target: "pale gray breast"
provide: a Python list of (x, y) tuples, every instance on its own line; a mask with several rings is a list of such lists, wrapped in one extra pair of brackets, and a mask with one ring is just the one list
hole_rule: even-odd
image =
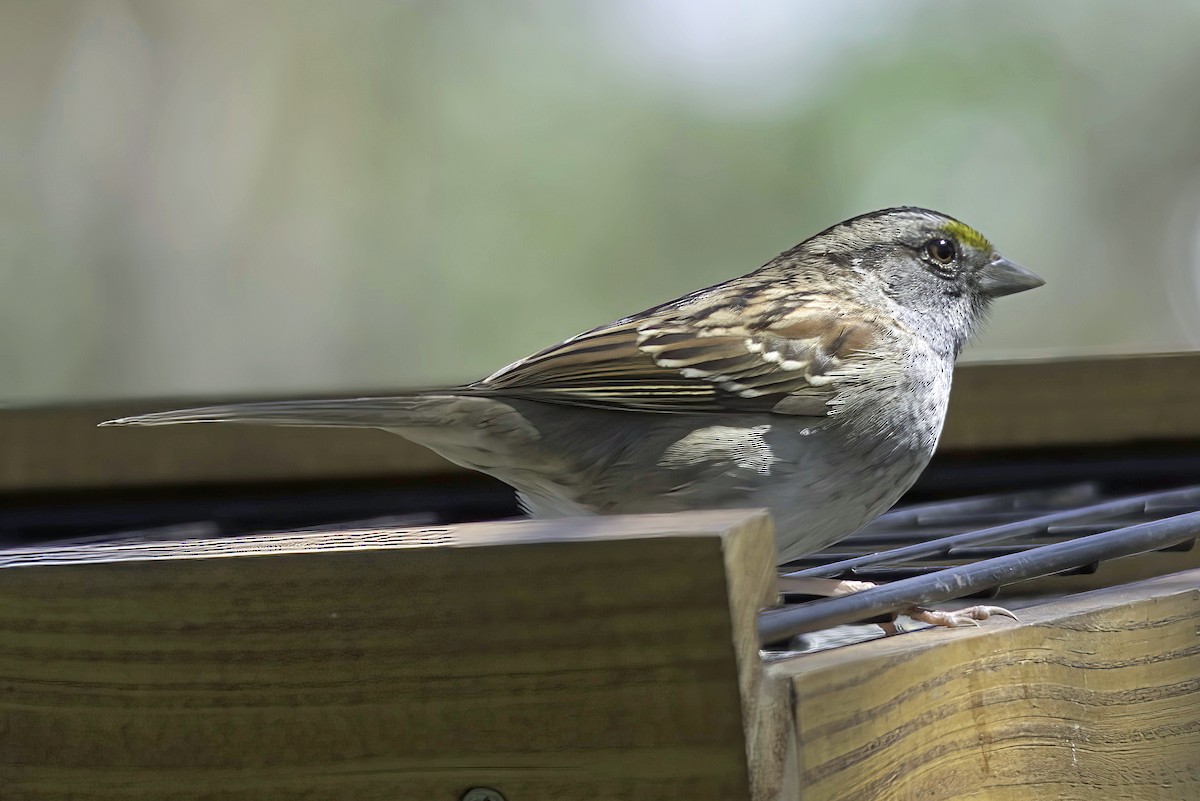
[[(929, 398), (926, 390), (886, 393), (871, 400), (872, 420), (852, 416), (850, 407), (827, 419), (767, 414), (660, 414), (559, 406), (521, 399), (447, 399), (447, 425), (398, 431), (465, 465), (486, 472), (517, 488), (531, 514), (539, 516), (665, 512), (708, 508), (767, 507), (775, 516), (780, 551), (787, 557), (816, 549), (850, 533), (887, 508), (909, 486), (932, 452), (945, 404)], [(919, 420), (933, 433), (913, 434)]]
[(773, 485), (790, 483), (812, 453), (804, 441), (802, 419), (767, 415), (680, 415), (619, 412), (577, 408), (564, 415), (560, 408), (522, 404), (521, 409), (542, 433), (541, 446), (547, 450), (547, 457), (570, 462), (560, 476), (537, 476), (537, 486), (518, 486), (536, 499), (530, 505), (534, 512), (549, 505), (535, 498), (556, 491), (583, 510), (604, 514), (677, 511), (687, 509), (766, 505), (755, 496)]

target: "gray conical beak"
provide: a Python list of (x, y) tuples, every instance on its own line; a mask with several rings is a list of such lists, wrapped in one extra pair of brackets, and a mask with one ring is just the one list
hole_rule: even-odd
[(1000, 297), (1039, 287), (1045, 284), (1044, 280), (1033, 272), (1002, 257), (998, 257), (978, 272), (977, 276), (982, 293), (990, 297)]

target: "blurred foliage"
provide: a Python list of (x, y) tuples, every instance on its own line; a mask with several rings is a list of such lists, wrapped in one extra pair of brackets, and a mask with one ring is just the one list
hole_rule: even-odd
[(12, 400), (188, 394), (311, 392), (428, 385), (474, 379), (562, 336), (745, 271), (835, 221), (873, 208), (912, 204), (938, 208), (979, 227), (1009, 256), (1047, 277), (1046, 289), (1002, 301), (969, 358), (1195, 348), (1200, 336), (1200, 2), (870, 2), (654, 0), (414, 2), (294, 0), (0, 0), (0, 396)]

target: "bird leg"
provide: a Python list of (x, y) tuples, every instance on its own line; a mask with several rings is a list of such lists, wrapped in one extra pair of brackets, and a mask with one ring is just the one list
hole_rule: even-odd
[(798, 594), (825, 597), (839, 596), (870, 589), (876, 586), (873, 582), (850, 580), (844, 580), (816, 577), (801, 577), (784, 575), (779, 577), (779, 591)]
[[(979, 622), (995, 616), (1000, 616), (1018, 620), (1017, 616), (1003, 607), (987, 605), (978, 605), (951, 611), (936, 610), (914, 605), (898, 613), (931, 626), (952, 628), (966, 626), (978, 626)], [(823, 597), (834, 597), (870, 589), (878, 585), (868, 581), (843, 580), (815, 577), (784, 576), (779, 576), (779, 591)], [(900, 632), (893, 621), (879, 624), (889, 636)]]
[(946, 611), (929, 609), (922, 607), (914, 606), (904, 610), (903, 614), (917, 621), (940, 627), (978, 626), (980, 621), (986, 620), (993, 616), (1000, 616), (1007, 617), (1013, 620), (1019, 620), (1016, 615), (1003, 607), (987, 605), (978, 605), (958, 610)]

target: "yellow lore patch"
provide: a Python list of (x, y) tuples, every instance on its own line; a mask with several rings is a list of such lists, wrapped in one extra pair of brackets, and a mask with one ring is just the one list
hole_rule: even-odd
[(956, 221), (952, 221), (943, 226), (943, 231), (960, 242), (985, 253), (992, 251), (992, 245), (980, 232), (963, 223)]

